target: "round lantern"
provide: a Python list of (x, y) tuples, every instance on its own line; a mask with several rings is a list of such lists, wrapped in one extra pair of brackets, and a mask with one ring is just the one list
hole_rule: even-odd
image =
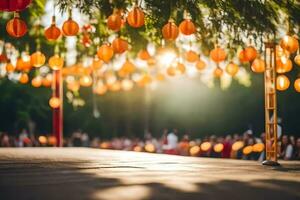
[(61, 103), (59, 98), (55, 97), (51, 97), (49, 101), (49, 103), (50, 107), (55, 109), (58, 108), (59, 108)]
[(33, 78), (31, 82), (32, 86), (38, 88), (36, 87), (40, 87), (42, 84), (42, 78), (39, 76), (37, 76)]
[(139, 51), (138, 56), (139, 59), (147, 61), (147, 60), (151, 58), (151, 57), (147, 50), (142, 49), (142, 50)]
[(22, 73), (19, 79), (19, 81), (21, 84), (25, 84), (28, 83), (29, 79), (28, 74), (24, 73)]
[(251, 68), (253, 72), (259, 73), (263, 73), (265, 70), (265, 64), (264, 60), (260, 59), (261, 58), (256, 58), (252, 63)]
[(290, 84), (290, 82), (287, 76), (283, 75), (279, 75), (278, 77), (277, 75), (276, 82), (276, 86), (277, 90), (282, 91), (286, 90), (286, 88), (287, 90)]
[(108, 28), (114, 31), (119, 31), (121, 27), (122, 23), (122, 19), (120, 15), (121, 14), (114, 13), (113, 14), (109, 16), (107, 20), (107, 24)]
[(87, 87), (91, 86), (93, 81), (92, 80), (91, 76), (85, 75), (83, 76), (81, 76), (79, 81), (81, 86), (86, 87)]
[(16, 68), (14, 68), (18, 71), (22, 71), (23, 69), (23, 62), (22, 58), (18, 58), (16, 64)]
[(25, 9), (30, 5), (32, 0), (1, 0), (0, 3), (0, 11), (6, 11), (10, 12), (17, 11), (21, 11)]
[(42, 85), (45, 87), (50, 87), (52, 83), (52, 74), (47, 74), (46, 77), (45, 76), (42, 80)]
[(18, 13), (15, 13), (14, 18), (8, 21), (6, 25), (6, 28), (7, 32), (10, 36), (18, 38), (23, 36), (25, 35), (27, 31), (27, 27), (26, 23), (22, 20), (21, 21), (20, 17)]
[(248, 155), (248, 154), (252, 153), (253, 149), (253, 147), (249, 145), (249, 146), (244, 147), (243, 149), (243, 153), (244, 155)]
[(211, 149), (212, 146), (210, 142), (203, 142), (200, 146), (201, 150), (205, 152)]
[(145, 21), (144, 17), (145, 19), (144, 13), (139, 7), (135, 6), (128, 14), (127, 19), (128, 24), (133, 27), (136, 28), (138, 28), (144, 25)]
[(277, 59), (276, 62), (276, 72), (279, 73), (285, 73), (291, 71), (293, 66), (292, 61), (289, 59), (284, 60), (284, 61), (283, 63), (283, 59)]
[(176, 75), (176, 71), (177, 71), (175, 67), (170, 66), (170, 67), (167, 68), (167, 74), (170, 76), (175, 76)]
[(294, 87), (297, 92), (300, 92), (300, 78), (299, 78), (297, 79), (296, 79), (294, 83)]
[(124, 91), (128, 91), (132, 89), (134, 85), (133, 81), (129, 79), (125, 79), (123, 80), (122, 81), (121, 86)]
[(290, 52), (291, 53), (292, 53), (296, 52), (299, 47), (299, 44), (297, 38), (296, 38), (292, 36), (287, 35), (283, 37), (280, 42), (280, 46), (284, 49)]
[(300, 65), (300, 54), (299, 54), (295, 56), (294, 61), (299, 67)]
[(61, 33), (60, 29), (56, 26), (55, 21), (55, 16), (53, 16), (52, 19), (52, 25), (51, 23), (50, 27), (47, 28), (44, 33), (46, 38), (50, 41), (53, 41), (58, 39), (61, 34)]
[(238, 73), (239, 69), (238, 65), (234, 64), (236, 63), (231, 62), (226, 66), (225, 70), (229, 75), (234, 76)]
[(95, 70), (101, 69), (103, 65), (103, 61), (97, 58), (96, 57), (93, 61), (92, 65), (92, 69)]
[(60, 57), (59, 58), (59, 54), (58, 56), (57, 54), (53, 56), (49, 59), (48, 63), (49, 65), (52, 70), (58, 70), (63, 68), (64, 63), (64, 59)]
[(225, 146), (221, 143), (217, 143), (219, 144), (215, 144), (214, 147), (213, 146), (215, 152), (219, 153), (223, 151), (224, 147)]
[(265, 147), (266, 146), (262, 143), (257, 143), (253, 145), (253, 152), (259, 152), (259, 153), (263, 151), (264, 151)]
[(115, 38), (117, 39), (114, 39), (112, 43), (113, 51), (118, 54), (124, 53), (124, 52), (128, 50), (128, 44), (126, 40), (119, 38)]
[(196, 68), (200, 71), (204, 69), (205, 69), (206, 65), (206, 64), (203, 60), (199, 59), (196, 64)]
[(105, 85), (101, 82), (100, 83), (102, 84), (97, 84), (94, 90), (94, 94), (95, 93), (99, 95), (104, 95), (107, 91), (107, 86)]
[(113, 83), (109, 88), (111, 91), (116, 92), (120, 90), (121, 89), (121, 85), (120, 81), (117, 81)]
[(30, 59), (31, 61), (32, 66), (37, 67), (41, 67), (43, 64), (44, 66), (44, 64), (46, 60), (45, 56), (42, 52), (38, 51), (36, 51), (36, 52), (32, 54)]
[(247, 62), (252, 62), (255, 58), (256, 60), (257, 55), (257, 51), (256, 50), (253, 46), (248, 46), (250, 47), (246, 47), (244, 50), (244, 60), (249, 61)]
[(136, 67), (135, 66), (132, 62), (127, 59), (125, 63), (123, 65), (121, 69), (122, 70), (126, 73), (124, 74), (130, 74), (134, 72)]
[(108, 44), (104, 44), (98, 49), (97, 54), (99, 58), (100, 59), (107, 63), (108, 62), (110, 61), (113, 56), (114, 52), (113, 48)]
[(193, 22), (189, 19), (186, 19), (180, 23), (179, 28), (180, 32), (185, 35), (190, 35), (195, 33), (196, 32), (196, 28)]
[(10, 63), (7, 63), (5, 68), (6, 70), (6, 72), (10, 73), (15, 71), (15, 67), (12, 63), (8, 62)]
[(176, 68), (179, 74), (184, 74), (186, 70), (186, 68), (184, 64), (178, 62), (176, 65)]
[(196, 146), (192, 146), (189, 150), (190, 155), (193, 156), (198, 156), (201, 150), (199, 146), (195, 145)]
[(65, 36), (73, 36), (77, 35), (77, 34), (79, 30), (79, 26), (72, 18), (70, 13), (69, 19), (63, 23), (62, 30), (62, 31)]
[(213, 73), (216, 78), (220, 78), (223, 74), (223, 70), (219, 67), (217, 67), (214, 71)]
[(248, 62), (248, 61), (245, 55), (245, 50), (242, 50), (239, 54), (238, 56), (241, 63), (245, 63)]
[(235, 141), (237, 142), (233, 143), (232, 148), (233, 151), (238, 151), (242, 148), (244, 147), (244, 142), (240, 141)]
[(217, 47), (210, 52), (210, 57), (214, 62), (218, 63), (224, 61), (226, 58), (226, 53), (222, 48), (218, 47)]
[(163, 26), (162, 30), (162, 34), (164, 38), (164, 39), (169, 40), (174, 40), (178, 37), (179, 31), (179, 30), (177, 26), (174, 22), (173, 20), (169, 20), (169, 22)]
[(199, 60), (199, 56), (198, 55), (195, 51), (190, 50), (186, 52), (185, 57), (185, 59), (189, 62), (193, 62), (191, 63), (198, 61)]

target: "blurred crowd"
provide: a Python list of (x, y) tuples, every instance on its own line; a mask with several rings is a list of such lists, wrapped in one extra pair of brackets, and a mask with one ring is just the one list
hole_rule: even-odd
[[(265, 135), (263, 132), (259, 137), (255, 137), (252, 131), (248, 130), (242, 134), (238, 134), (223, 136), (219, 136), (211, 135), (203, 138), (191, 139), (188, 134), (184, 134), (179, 139), (179, 134), (177, 129), (170, 130), (164, 129), (160, 138), (153, 137), (150, 132), (146, 132), (143, 139), (139, 138), (117, 137), (110, 140), (104, 140), (98, 137), (90, 138), (87, 133), (80, 131), (73, 132), (72, 137), (64, 138), (64, 147), (87, 147), (131, 151), (170, 154), (174, 155), (191, 156), (222, 158), (226, 158), (263, 161), (265, 158)], [(29, 147), (52, 146), (56, 146), (56, 138), (52, 136), (47, 136), (43, 135), (36, 137), (27, 133), (25, 129), (16, 137), (9, 136), (7, 133), (0, 133), (0, 147)], [(279, 137), (278, 148), (278, 158), (286, 160), (300, 160), (300, 137), (296, 139), (294, 136), (283, 135)]]

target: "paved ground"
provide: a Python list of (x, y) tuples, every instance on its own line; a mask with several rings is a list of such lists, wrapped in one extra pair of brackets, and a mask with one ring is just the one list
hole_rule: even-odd
[(300, 199), (300, 162), (281, 162), (283, 167), (275, 168), (266, 167), (255, 161), (245, 161), (184, 157), (142, 153), (102, 150), (83, 148), (27, 148), (25, 149), (0, 149), (0, 200), (16, 199), (37, 200), (46, 200), (61, 199), (65, 200), (88, 199), (98, 199), (105, 200), (109, 199), (124, 200), (158, 200), (162, 199), (171, 200), (180, 199), (191, 200), (195, 199), (246, 200), (257, 200), (261, 199), (276, 200)]

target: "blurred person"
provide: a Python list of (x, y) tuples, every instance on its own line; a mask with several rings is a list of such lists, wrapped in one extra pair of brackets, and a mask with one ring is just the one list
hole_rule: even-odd
[(85, 147), (89, 147), (89, 141), (90, 143), (89, 139), (89, 135), (85, 132), (83, 134), (82, 132), (81, 138), (82, 146)]
[(290, 139), (287, 135), (283, 135), (281, 140), (280, 153), (280, 158), (286, 160), (290, 160), (292, 158), (293, 152), (293, 147), (290, 141)]
[(72, 136), (72, 146), (77, 147), (81, 147), (82, 145), (82, 134), (80, 130), (76, 131), (75, 131)]
[(295, 148), (294, 152), (293, 159), (298, 160), (300, 160), (300, 139), (299, 137), (296, 141)]
[(189, 154), (189, 136), (188, 134), (184, 134), (180, 142), (179, 143), (179, 154), (184, 156), (188, 156)]
[(7, 133), (1, 133), (0, 136), (0, 147), (11, 147), (10, 140), (10, 139)]
[(166, 153), (169, 154), (177, 155), (178, 154), (177, 150), (178, 138), (177, 133), (178, 135), (178, 131), (177, 129), (173, 129), (173, 132), (170, 132), (167, 136), (167, 144), (168, 142), (167, 146)]
[(18, 145), (19, 147), (23, 147), (27, 144), (26, 143), (30, 142), (27, 140), (29, 139), (28, 136), (28, 132), (24, 129), (23, 129), (20, 134), (19, 136)]
[(231, 135), (227, 135), (225, 138), (225, 140), (223, 142), (224, 147), (222, 153), (222, 158), (230, 158), (230, 156), (232, 148), (232, 139)]

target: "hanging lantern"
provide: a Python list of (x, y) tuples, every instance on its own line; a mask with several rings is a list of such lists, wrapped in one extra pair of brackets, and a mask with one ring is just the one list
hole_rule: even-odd
[(215, 144), (213, 148), (215, 152), (219, 153), (223, 151), (224, 147), (225, 146), (221, 143), (217, 143), (219, 144)]
[(28, 83), (29, 79), (28, 74), (26, 73), (22, 73), (19, 79), (19, 81), (21, 84), (25, 84)]
[(198, 61), (199, 60), (199, 56), (198, 55), (195, 51), (191, 50), (187, 51), (185, 54), (185, 58), (187, 61), (192, 63)]
[(49, 65), (52, 70), (58, 70), (63, 68), (64, 63), (64, 59), (60, 57), (58, 57), (60, 56), (56, 54), (50, 58), (48, 62)]
[(205, 69), (206, 65), (206, 64), (203, 60), (199, 59), (196, 64), (196, 68), (200, 71), (204, 69)]
[(50, 107), (54, 109), (59, 108), (61, 103), (59, 98), (57, 97), (51, 97), (49, 101), (49, 103)]
[(40, 87), (42, 84), (42, 78), (39, 76), (37, 76), (33, 78), (31, 82), (32, 86), (38, 88), (36, 87)]
[(109, 16), (107, 20), (107, 24), (108, 28), (114, 31), (119, 31), (121, 27), (122, 23), (122, 19), (120, 14), (115, 10), (113, 14)]
[(223, 74), (223, 70), (219, 67), (217, 67), (214, 71), (214, 73), (213, 73), (216, 78), (220, 78)]
[(234, 76), (237, 74), (239, 70), (239, 66), (236, 64), (232, 62), (231, 62), (226, 66), (225, 70), (229, 75)]
[(245, 50), (241, 50), (243, 51), (240, 51), (239, 56), (238, 56), (241, 63), (245, 63), (248, 62), (248, 61), (245, 55)]
[(133, 81), (129, 79), (125, 79), (123, 80), (122, 81), (121, 86), (124, 91), (128, 91), (132, 89), (134, 85)]
[(244, 50), (244, 60), (249, 61), (247, 62), (251, 62), (256, 59), (257, 55), (257, 51), (256, 50), (253, 46), (248, 46), (250, 47), (246, 47)]
[(93, 61), (92, 65), (92, 69), (94, 70), (98, 70), (102, 68), (103, 64), (103, 61), (97, 58), (96, 57)]
[(253, 147), (249, 145), (249, 146), (244, 147), (243, 149), (243, 153), (244, 155), (248, 155), (248, 154), (252, 153), (253, 149)]
[(115, 38), (112, 43), (113, 51), (118, 54), (119, 54), (123, 53), (128, 50), (128, 44), (126, 40), (119, 38)]
[(143, 49), (139, 51), (138, 56), (139, 59), (144, 60), (146, 61), (150, 59), (151, 57), (147, 50)]
[(178, 62), (176, 65), (176, 68), (179, 73), (180, 74), (184, 74), (186, 70), (186, 68), (184, 64)]
[(264, 60), (260, 59), (261, 58), (256, 58), (252, 63), (251, 68), (253, 72), (259, 73), (263, 73), (265, 70), (265, 64)]
[(109, 89), (114, 92), (116, 92), (120, 90), (121, 89), (121, 85), (120, 81), (116, 81), (111, 85), (110, 85)]
[(196, 32), (196, 28), (194, 24), (191, 20), (192, 19), (185, 19), (180, 23), (179, 28), (180, 32), (185, 35), (190, 35), (195, 33)]
[(217, 47), (210, 52), (210, 57), (214, 62), (218, 63), (224, 61), (226, 58), (226, 53), (222, 48), (218, 47)]
[(16, 64), (16, 68), (14, 68), (18, 71), (22, 71), (23, 69), (23, 62), (22, 58), (18, 58)]
[(60, 29), (56, 26), (55, 21), (55, 16), (52, 17), (52, 22), (50, 26), (50, 27), (47, 28), (44, 33), (46, 38), (50, 41), (54, 41), (58, 39), (61, 34), (61, 33)]
[(121, 70), (126, 74), (130, 74), (134, 72), (136, 68), (134, 64), (130, 61), (127, 59), (126, 61), (122, 66)]
[(201, 150), (205, 152), (211, 149), (212, 146), (210, 142), (203, 142), (200, 146)]
[(114, 52), (113, 48), (108, 44), (104, 44), (98, 49), (97, 54), (99, 58), (100, 59), (107, 63), (108, 62), (110, 61), (113, 56)]
[(167, 68), (167, 74), (170, 76), (175, 76), (176, 74), (176, 68), (172, 66), (171, 66)]
[(300, 93), (300, 78), (299, 78), (295, 80), (294, 85), (295, 90)]
[(5, 68), (7, 73), (10, 73), (15, 71), (15, 67), (12, 63), (8, 62), (10, 63), (7, 63)]
[(128, 13), (127, 20), (128, 24), (133, 27), (136, 28), (138, 28), (144, 25), (145, 21), (144, 17), (145, 19), (144, 12), (137, 6), (136, 6)]
[(36, 51), (36, 52), (32, 54), (30, 59), (32, 66), (37, 67), (37, 68), (42, 66), (42, 64), (43, 66), (46, 60), (45, 56), (42, 52), (38, 51)]
[(78, 81), (71, 81), (73, 82), (69, 82), (67, 83), (67, 87), (70, 91), (74, 92), (77, 92), (79, 90), (80, 86), (80, 83), (79, 85)]
[(71, 11), (70, 11), (68, 20), (64, 22), (62, 27), (62, 31), (65, 36), (76, 36), (79, 31), (79, 26), (72, 18)]
[(94, 94), (95, 93), (99, 95), (104, 95), (107, 91), (107, 86), (102, 83), (103, 82), (99, 82), (96, 86), (94, 90)]
[(297, 51), (299, 47), (299, 44), (297, 38), (293, 36), (286, 35), (281, 39), (280, 43), (280, 46), (284, 49), (290, 52), (291, 53), (293, 53)]
[(162, 34), (165, 40), (176, 40), (176, 38), (177, 38), (179, 34), (179, 30), (177, 26), (171, 18), (168, 23), (163, 26), (162, 30)]
[(47, 74), (46, 77), (45, 76), (42, 80), (42, 85), (45, 87), (50, 87), (52, 83), (52, 74)]
[(27, 32), (27, 27), (26, 23), (22, 20), (20, 18), (19, 13), (15, 12), (14, 14), (14, 18), (8, 21), (6, 25), (6, 28), (7, 32), (10, 36), (18, 38), (24, 36)]
[(285, 73), (291, 71), (293, 66), (292, 61), (289, 59), (284, 59), (286, 60), (281, 59), (277, 59), (276, 62), (276, 72), (279, 73)]
[(21, 11), (25, 9), (30, 5), (32, 0), (1, 0), (0, 3), (0, 11), (9, 11), (7, 12)]
[(287, 76), (283, 75), (279, 75), (278, 77), (277, 75), (276, 82), (276, 86), (277, 90), (282, 91), (286, 90), (286, 88), (287, 90), (290, 84), (290, 82)]
[(294, 61), (299, 67), (300, 65), (300, 54), (299, 54), (295, 56)]
[(87, 87), (91, 86), (93, 81), (91, 77), (92, 76), (86, 75), (82, 76), (81, 76), (79, 81), (81, 86), (86, 87)]

